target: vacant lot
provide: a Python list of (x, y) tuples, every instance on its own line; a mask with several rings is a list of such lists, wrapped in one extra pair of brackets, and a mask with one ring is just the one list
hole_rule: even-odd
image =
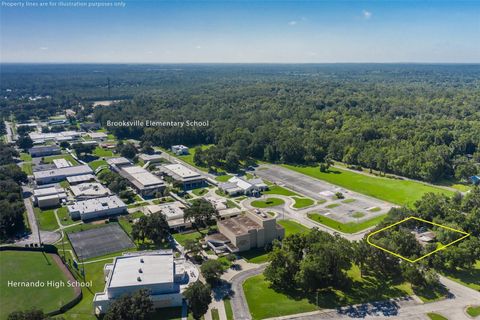
[(302, 167), (289, 165), (283, 165), (283, 167), (296, 171), (315, 178), (320, 179), (347, 189), (383, 200), (401, 205), (412, 205), (415, 201), (420, 199), (425, 193), (432, 192), (454, 195), (452, 191), (424, 184), (419, 182), (386, 178), (366, 175), (367, 174), (356, 173), (338, 168), (332, 168), (326, 173), (320, 171), (318, 167), (306, 166)]
[[(9, 313), (13, 311), (34, 308), (42, 309), (46, 313), (57, 309), (74, 297), (74, 289), (66, 286), (67, 279), (55, 263), (50, 255), (39, 252), (15, 251), (2, 251), (0, 254), (1, 268), (0, 299), (1, 303), (0, 314), (0, 319), (6, 319)], [(47, 281), (55, 281), (65, 283), (65, 287), (58, 288), (49, 286), (31, 288), (31, 287), (24, 288), (7, 286), (7, 281), (22, 281), (31, 282), (39, 281), (42, 283), (47, 283)]]

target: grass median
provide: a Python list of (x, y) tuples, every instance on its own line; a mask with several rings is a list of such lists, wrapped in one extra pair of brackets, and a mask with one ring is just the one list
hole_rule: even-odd
[(388, 215), (382, 215), (366, 220), (357, 223), (353, 222), (343, 223), (327, 217), (317, 213), (309, 213), (308, 216), (310, 219), (326, 226), (339, 231), (343, 233), (356, 233), (368, 228), (376, 225), (382, 221)]

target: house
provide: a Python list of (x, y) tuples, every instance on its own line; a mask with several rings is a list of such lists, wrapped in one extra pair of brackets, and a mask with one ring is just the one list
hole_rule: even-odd
[(206, 186), (206, 182), (204, 177), (198, 173), (181, 164), (169, 164), (160, 167), (161, 171), (165, 174), (171, 177), (176, 181), (181, 183), (184, 190), (194, 189)]
[(175, 259), (172, 250), (161, 250), (157, 251), (148, 251), (127, 253), (114, 259), (113, 263), (106, 264), (104, 268), (105, 284), (104, 292), (96, 293), (93, 300), (94, 310), (96, 314), (103, 314), (107, 312), (111, 303), (122, 296), (133, 293), (141, 289), (147, 289), (150, 294), (150, 298), (153, 303), (154, 308), (178, 307), (183, 305), (183, 292), (188, 285), (198, 280), (198, 270), (183, 259)]
[(76, 203), (67, 206), (68, 211), (72, 219), (90, 220), (93, 219), (104, 218), (109, 216), (122, 214), (127, 211), (127, 206), (117, 195), (103, 197), (90, 199), (76, 202)]
[(107, 196), (111, 194), (110, 190), (99, 183), (94, 182), (92, 183), (83, 183), (71, 186), (70, 189), (72, 193), (76, 199), (87, 199), (94, 198), (103, 197)]
[(72, 166), (61, 168), (52, 169), (40, 171), (37, 171), (33, 173), (35, 181), (39, 185), (59, 182), (69, 177), (78, 176), (88, 174), (93, 174), (93, 170), (87, 165), (81, 165), (77, 166)]
[(471, 179), (472, 184), (476, 185), (480, 185), (480, 176), (476, 175), (477, 176), (473, 176), (469, 179)]
[(67, 195), (64, 189), (57, 185), (53, 186), (49, 185), (51, 186), (47, 186), (34, 189), (33, 194), (34, 204), (41, 208), (41, 209), (45, 208), (58, 206), (61, 203), (66, 201)]
[(217, 226), (220, 234), (215, 234), (213, 237), (209, 236), (206, 237), (207, 244), (216, 252), (223, 251), (237, 252), (246, 251), (256, 248), (262, 248), (271, 243), (276, 239), (282, 239), (285, 235), (285, 229), (276, 222), (276, 218), (269, 215), (259, 210), (249, 211), (242, 215), (217, 221)]
[(229, 179), (228, 182), (220, 183), (218, 186), (219, 189), (225, 193), (231, 196), (244, 195), (258, 195), (262, 191), (268, 190), (268, 186), (264, 183), (262, 179), (256, 178), (258, 179), (253, 179), (247, 180), (243, 178), (235, 176)]
[(61, 150), (59, 147), (55, 146), (37, 146), (29, 149), (28, 151), (32, 157), (41, 157), (53, 155), (61, 154)]
[(174, 154), (179, 155), (188, 155), (189, 153), (189, 148), (183, 145), (173, 145), (172, 147), (171, 145), (171, 150)]
[(139, 195), (146, 198), (153, 197), (155, 196), (157, 192), (162, 192), (166, 186), (163, 180), (158, 177), (142, 167), (129, 165), (131, 166), (121, 166), (118, 172), (121, 176), (128, 180), (129, 182)]

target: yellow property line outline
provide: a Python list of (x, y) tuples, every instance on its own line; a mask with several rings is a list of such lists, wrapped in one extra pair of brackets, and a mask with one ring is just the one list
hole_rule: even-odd
[[(438, 251), (443, 250), (452, 245), (464, 239), (470, 235), (469, 233), (436, 223), (422, 219), (417, 217), (412, 216), (392, 224), (379, 230), (375, 231), (371, 233), (367, 236), (367, 243), (375, 247), (393, 255), (409, 262), (413, 263), (425, 258), (429, 256)], [(414, 260), (404, 257), (401, 255), (384, 248), (375, 244), (370, 241), (370, 237), (383, 231), (391, 228), (395, 226), (411, 219), (417, 220), (452, 231), (465, 235), (456, 240), (446, 245), (443, 245), (435, 250), (429, 253)]]

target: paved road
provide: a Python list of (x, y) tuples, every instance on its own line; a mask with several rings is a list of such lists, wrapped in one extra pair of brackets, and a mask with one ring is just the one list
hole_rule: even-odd
[(257, 268), (248, 270), (241, 272), (236, 275), (232, 277), (231, 281), (234, 294), (231, 299), (231, 302), (233, 314), (235, 320), (246, 320), (251, 319), (251, 317), (247, 302), (244, 294), (242, 285), (246, 279), (262, 273), (266, 267), (265, 263)]
[[(58, 232), (42, 231), (39, 232), (38, 226), (35, 214), (33, 208), (32, 203), (29, 197), (25, 197), (24, 200), (25, 207), (27, 212), (28, 222), (30, 227), (31, 233), (29, 236), (16, 242), (16, 244), (20, 245), (31, 244), (29, 243), (38, 244), (41, 242), (40, 241), (46, 244), (51, 244), (59, 240), (61, 236)], [(31, 188), (24, 186), (22, 190), (24, 194), (31, 194)]]

